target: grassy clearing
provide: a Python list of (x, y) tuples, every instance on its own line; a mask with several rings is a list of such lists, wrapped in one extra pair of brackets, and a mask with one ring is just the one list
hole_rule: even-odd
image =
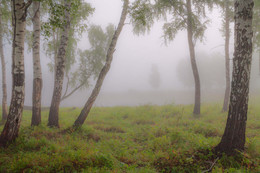
[[(199, 172), (209, 169), (215, 160), (213, 172), (260, 172), (259, 164), (260, 156), (260, 107), (250, 105), (247, 127), (247, 134), (246, 151), (236, 158), (224, 156), (218, 160), (211, 151), (211, 148), (217, 144), (220, 140), (224, 130), (226, 118), (226, 113), (220, 113), (221, 106), (217, 104), (212, 105), (203, 105), (201, 116), (197, 117), (192, 116), (192, 106), (176, 106), (172, 105), (162, 106), (152, 106), (150, 105), (135, 107), (94, 108), (84, 125), (81, 129), (63, 131), (70, 127), (80, 112), (80, 109), (65, 108), (61, 109), (60, 116), (60, 121), (61, 129), (51, 129), (46, 126), (48, 111), (43, 111), (43, 126), (30, 128), (31, 111), (25, 111), (23, 117), (20, 135), (16, 142), (7, 148), (0, 150), (0, 172), (114, 172), (138, 172), (142, 173), (165, 172)], [(0, 129), (1, 131), (4, 125), (1, 125)]]

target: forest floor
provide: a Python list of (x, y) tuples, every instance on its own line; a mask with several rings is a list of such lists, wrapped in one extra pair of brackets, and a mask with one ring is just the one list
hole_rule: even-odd
[[(157, 106), (149, 105), (134, 107), (97, 107), (92, 110), (83, 127), (77, 130), (69, 129), (81, 111), (77, 108), (62, 108), (60, 111), (60, 129), (52, 129), (47, 127), (48, 111), (43, 111), (42, 116), (43, 124), (38, 127), (30, 128), (31, 111), (25, 111), (22, 120), (22, 125), (20, 130), (18, 139), (7, 148), (0, 148), (0, 172), (81, 172), (135, 172), (142, 173), (165, 172), (206, 172), (212, 168), (212, 172), (260, 172), (260, 107), (252, 104), (249, 106), (246, 136), (246, 151), (235, 157), (224, 156), (220, 157), (213, 154), (212, 148), (218, 144), (224, 131), (227, 113), (221, 113), (221, 104), (203, 104), (201, 115), (196, 117), (192, 115), (192, 105), (175, 105)], [(4, 124), (0, 124), (1, 131)]]

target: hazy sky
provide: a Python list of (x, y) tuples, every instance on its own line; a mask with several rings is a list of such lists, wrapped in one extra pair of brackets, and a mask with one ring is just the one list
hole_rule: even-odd
[[(162, 28), (164, 21), (155, 22), (149, 34), (139, 36), (132, 34), (132, 26), (129, 24), (125, 25), (118, 41), (111, 68), (105, 80), (100, 93), (114, 92), (118, 91), (122, 92), (152, 90), (152, 88), (149, 84), (149, 76), (151, 72), (151, 66), (157, 63), (161, 78), (161, 82), (160, 90), (177, 90), (183, 88), (183, 84), (178, 80), (177, 73), (177, 66), (181, 59), (189, 59), (189, 54), (186, 31), (180, 31), (173, 42), (170, 42), (167, 47), (164, 44)], [(123, 4), (121, 0), (87, 0), (95, 9), (94, 15), (90, 17), (87, 23), (90, 24), (101, 25), (104, 29), (110, 23), (117, 25), (119, 20)], [(209, 16), (211, 22), (205, 34), (205, 38), (204, 43), (197, 42), (196, 49), (197, 54), (201, 52), (211, 54), (215, 52), (224, 52), (224, 41), (219, 30), (222, 24), (221, 13), (216, 8)], [(53, 88), (53, 74), (48, 72), (47, 63), (51, 61), (44, 53), (43, 48), (41, 51), (41, 58), (44, 84), (43, 87), (43, 105), (49, 106), (51, 100)], [(26, 85), (26, 97), (25, 104), (30, 105), (32, 96), (32, 56), (30, 52), (25, 51)], [(84, 104), (88, 97), (90, 90), (87, 90), (76, 93), (70, 100), (66, 101), (63, 105), (67, 106), (76, 105), (81, 106)], [(8, 74), (8, 81), (9, 90), (8, 99), (10, 99), (11, 79), (10, 71), (11, 61), (10, 55), (11, 51), (11, 47), (5, 47), (10, 51), (6, 51)], [(85, 49), (90, 47), (87, 39), (87, 34), (84, 34), (78, 47), (84, 50)], [(129, 17), (126, 22), (127, 23), (131, 22), (130, 21)], [(193, 94), (191, 93), (191, 100), (193, 100)]]
[[(117, 90), (140, 89), (146, 89), (149, 87), (148, 78), (152, 64), (157, 64), (161, 74), (162, 80), (162, 88), (166, 89), (179, 88), (182, 86), (176, 77), (176, 66), (178, 65), (178, 61), (182, 58), (189, 58), (189, 55), (186, 31), (180, 31), (175, 40), (166, 46), (164, 44), (162, 28), (164, 21), (156, 22), (150, 33), (143, 36), (137, 36), (132, 33), (132, 25), (125, 25), (125, 26), (119, 40), (114, 56), (114, 60), (110, 71), (103, 87), (103, 90)], [(90, 23), (101, 25), (104, 27), (109, 23), (117, 24), (119, 20), (122, 7), (122, 1), (118, 0), (90, 0), (89, 2), (96, 8), (95, 13), (89, 20)], [(219, 11), (215, 10), (210, 15), (211, 23), (205, 35), (205, 39), (204, 43), (197, 43), (196, 48), (196, 52), (208, 52), (221, 51), (225, 47), (214, 48), (224, 43), (224, 39), (220, 35), (219, 28), (221, 25), (221, 17)], [(83, 40), (80, 46), (82, 49), (87, 43)], [(130, 22), (129, 17), (126, 23)]]

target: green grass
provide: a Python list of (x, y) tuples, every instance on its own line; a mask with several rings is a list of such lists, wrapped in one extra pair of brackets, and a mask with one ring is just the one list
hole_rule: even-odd
[[(92, 172), (137, 172), (143, 173), (166, 172), (200, 172), (208, 169), (216, 161), (212, 172), (260, 172), (259, 166), (260, 154), (260, 108), (255, 105), (250, 105), (247, 126), (246, 151), (240, 155), (235, 157), (224, 156), (218, 159), (210, 150), (219, 143), (224, 130), (226, 119), (226, 113), (220, 113), (221, 107), (219, 104), (203, 105), (201, 115), (197, 117), (192, 116), (192, 106), (176, 106), (172, 105), (160, 106), (144, 105), (146, 106), (132, 107), (94, 108), (81, 129), (63, 131), (71, 126), (80, 112), (80, 109), (64, 108), (60, 110), (60, 129), (51, 129), (46, 126), (47, 122), (48, 112), (44, 111), (42, 116), (43, 122), (39, 127), (30, 128), (31, 111), (25, 111), (23, 116), (21, 128), (18, 139), (7, 148), (0, 148), (0, 172)], [(4, 125), (1, 125), (0, 129), (1, 131)]]

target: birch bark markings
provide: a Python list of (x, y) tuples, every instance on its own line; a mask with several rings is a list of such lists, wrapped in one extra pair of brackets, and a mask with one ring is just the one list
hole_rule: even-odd
[(0, 54), (1, 58), (2, 74), (2, 95), (3, 93), (2, 102), (2, 121), (5, 121), (7, 118), (8, 111), (6, 110), (8, 109), (7, 106), (7, 93), (6, 76), (6, 72), (5, 59), (3, 45), (3, 37), (2, 20), (2, 16), (1, 3), (0, 6)]
[(245, 143), (245, 136), (247, 116), (248, 105), (249, 95), (249, 85), (251, 68), (252, 54), (252, 40), (253, 36), (252, 25), (253, 12), (254, 0), (248, 0), (247, 1), (241, 0), (236, 0), (235, 3), (235, 49), (233, 61), (233, 67), (232, 80), (230, 100), (229, 109), (225, 131), (222, 137), (221, 141), (216, 148), (216, 152), (223, 152), (229, 154), (233, 154), (237, 151), (243, 151)]
[(120, 34), (123, 28), (128, 11), (129, 4), (129, 0), (124, 0), (123, 10), (122, 11), (120, 20), (117, 28), (114, 34), (108, 50), (107, 53), (106, 58), (106, 62), (101, 71), (97, 80), (95, 87), (92, 92), (91, 95), (87, 101), (79, 116), (75, 122), (74, 123), (74, 127), (78, 127), (82, 125), (87, 117), (98, 95), (102, 86), (104, 80), (110, 68), (113, 58), (113, 54), (115, 51), (116, 44)]
[(64, 18), (66, 21), (66, 23), (63, 29), (61, 36), (58, 52), (56, 59), (55, 76), (54, 87), (52, 99), (49, 116), (48, 122), (48, 126), (53, 127), (59, 127), (59, 107), (61, 100), (62, 89), (65, 70), (66, 50), (68, 44), (68, 40), (70, 28), (70, 17), (71, 19), (69, 8), (70, 10), (71, 5), (71, 1), (69, 0), (64, 0), (66, 9), (65, 10), (65, 14)]
[(33, 1), (33, 7), (34, 15), (32, 20), (33, 22), (33, 70), (34, 74), (33, 85), (33, 96), (32, 100), (33, 104), (32, 113), (32, 119), (31, 124), (32, 126), (36, 126), (40, 124), (41, 122), (41, 101), (42, 81), (42, 76), (40, 58), (40, 33), (41, 29), (40, 14), (40, 2), (35, 1), (34, 3)]
[(13, 32), (14, 32), (13, 39), (12, 65), (12, 73), (13, 81), (12, 92), (12, 96), (11, 103), (8, 116), (3, 130), (0, 137), (0, 146), (6, 146), (8, 143), (13, 141), (18, 135), (22, 114), (24, 103), (24, 86), (25, 88), (24, 80), (25, 76), (24, 71), (24, 47), (25, 33), (26, 21), (27, 9), (30, 5), (32, 1), (28, 1), (26, 4), (24, 0), (12, 0), (12, 4), (13, 10), (12, 9), (13, 17), (13, 25), (14, 23)]

